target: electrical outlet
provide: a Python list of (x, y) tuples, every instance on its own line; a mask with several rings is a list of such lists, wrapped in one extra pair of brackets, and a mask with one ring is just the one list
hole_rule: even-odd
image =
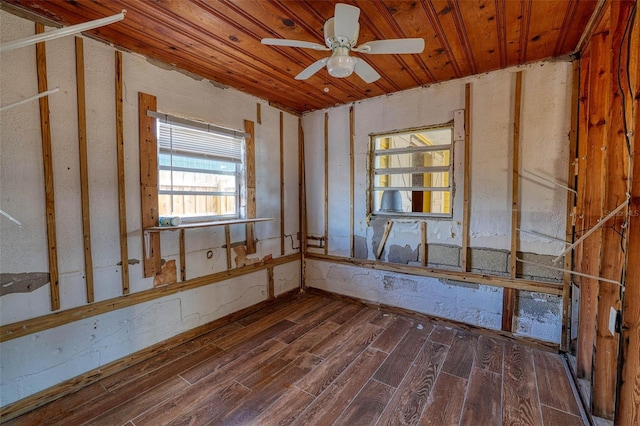
[(608, 329), (612, 336), (615, 336), (616, 326), (617, 315), (617, 311), (612, 307), (610, 307), (610, 312), (609, 316)]

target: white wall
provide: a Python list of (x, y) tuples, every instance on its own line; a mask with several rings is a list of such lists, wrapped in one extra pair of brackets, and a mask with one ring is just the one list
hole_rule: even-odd
[[(570, 111), (571, 63), (561, 61), (539, 63), (433, 85), (354, 103), (355, 185), (355, 243), (366, 241), (368, 259), (373, 260), (381, 232), (379, 222), (376, 231), (368, 215), (366, 194), (368, 183), (370, 134), (379, 133), (444, 123), (453, 120), (454, 112), (465, 108), (465, 83), (471, 83), (470, 209), (470, 244), (471, 248), (500, 250), (500, 258), (506, 261), (511, 239), (511, 173), (516, 72), (523, 71), (520, 140), (521, 177), (520, 181), (521, 213), (520, 228), (563, 239), (565, 230), (566, 195), (564, 191), (524, 173), (524, 169), (562, 184), (566, 184)], [(324, 189), (323, 149), (324, 143), (324, 114), (329, 113), (329, 254), (349, 257), (349, 168), (347, 163), (349, 144), (348, 105), (309, 113), (302, 116), (305, 135), (308, 232), (319, 236), (324, 233), (323, 193)], [(306, 270), (307, 285), (366, 299), (373, 302), (393, 305), (493, 328), (496, 312), (492, 303), (478, 304), (477, 309), (484, 310), (482, 316), (467, 315), (465, 308), (443, 301), (443, 310), (426, 302), (449, 288), (437, 280), (418, 280), (429, 284), (421, 286), (417, 296), (398, 287), (389, 291), (367, 290), (361, 280), (344, 279), (336, 281), (323, 267), (314, 264)], [(464, 169), (464, 142), (456, 142), (454, 148), (454, 178), (453, 217), (449, 219), (429, 219), (427, 241), (434, 245), (461, 246)], [(515, 323), (520, 333), (552, 341), (560, 341), (560, 317), (556, 315), (559, 298), (531, 298), (549, 306), (553, 314), (538, 317), (524, 311)], [(418, 220), (395, 220), (387, 246), (395, 245), (415, 251), (420, 242)], [(549, 256), (559, 254), (563, 248), (561, 243), (528, 234), (520, 233), (520, 251)], [(379, 275), (367, 271), (366, 283), (376, 288), (382, 285)], [(475, 297), (474, 291), (462, 287), (455, 291), (462, 299)], [(485, 290), (501, 302), (502, 289)], [(389, 252), (386, 248), (381, 260), (390, 261)]]
[[(239, 278), (195, 289), (5, 342), (1, 346), (1, 402), (2, 406), (190, 329), (266, 299), (268, 278), (265, 270)], [(232, 89), (219, 88), (207, 80), (197, 80), (176, 71), (160, 68), (139, 56), (123, 52), (124, 100), (124, 132), (128, 247), (130, 259), (142, 260), (138, 138), (138, 91), (156, 95), (160, 111), (236, 129), (244, 129), (244, 119), (256, 121), (256, 104), (261, 103), (262, 124), (255, 123), (256, 140), (257, 216), (274, 217), (275, 221), (256, 224), (256, 235), (259, 240), (257, 257), (280, 256), (279, 110), (269, 106), (267, 102)], [(115, 105), (115, 48), (84, 38), (88, 158), (94, 286), (96, 302), (118, 297), (122, 292), (118, 219)], [(22, 228), (0, 216), (0, 273), (48, 272), (43, 176), (38, 101), (0, 112), (0, 208), (22, 222)], [(53, 156), (58, 262), (60, 273), (61, 310), (86, 305), (82, 235), (76, 96), (74, 38), (69, 37), (47, 42), (48, 88), (61, 87), (59, 92), (49, 97)], [(2, 107), (38, 93), (34, 46), (2, 53), (0, 60), (0, 89)], [(298, 210), (298, 117), (284, 113), (285, 206), (286, 254), (297, 252)], [(187, 279), (226, 270), (223, 228), (186, 230)], [(50, 290), (48, 284), (32, 292), (8, 294), (0, 298), (0, 320), (2, 325), (50, 314)], [(33, 23), (0, 10), (1, 40), (10, 41), (34, 33)], [(274, 268), (276, 295), (299, 287), (299, 261)], [(133, 293), (153, 288), (153, 278), (143, 278), (142, 262), (129, 267), (130, 287)], [(179, 260), (178, 233), (162, 233), (162, 258)], [(244, 226), (233, 226), (232, 241), (244, 241)], [(212, 251), (213, 259), (207, 259), (207, 251)]]

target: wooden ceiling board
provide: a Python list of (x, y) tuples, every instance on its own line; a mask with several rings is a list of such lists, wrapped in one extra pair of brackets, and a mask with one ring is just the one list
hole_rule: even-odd
[(342, 0), (361, 9), (358, 45), (374, 40), (413, 37), (425, 38), (425, 50), (422, 54), (400, 55), (371, 55), (352, 53), (371, 65), (382, 76), (377, 82), (366, 84), (356, 75), (341, 79), (330, 77), (324, 68), (305, 81), (294, 80), (297, 74), (318, 59), (329, 56), (330, 52), (260, 44), (261, 38), (283, 38), (324, 43), (323, 29), (325, 21), (334, 15), (336, 0), (89, 0), (83, 1), (1, 0), (64, 25), (71, 25), (115, 14), (126, 8), (127, 14), (125, 20), (87, 32), (94, 37), (157, 61), (169, 64), (187, 72), (256, 96), (289, 110), (303, 112), (360, 100), (389, 93), (571, 53), (575, 48), (596, 6), (596, 1), (562, 0), (409, 0)]
[(466, 35), (469, 41), (478, 72), (484, 72), (500, 68), (500, 58), (496, 17), (496, 5), (494, 1), (490, 0), (478, 0), (460, 3), (460, 13), (466, 29)]

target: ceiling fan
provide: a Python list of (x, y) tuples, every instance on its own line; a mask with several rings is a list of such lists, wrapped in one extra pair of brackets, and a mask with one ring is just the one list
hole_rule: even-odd
[(305, 80), (312, 76), (326, 65), (328, 72), (331, 76), (341, 78), (348, 77), (354, 72), (367, 83), (371, 83), (381, 78), (376, 70), (363, 60), (349, 55), (349, 51), (368, 54), (406, 54), (421, 53), (425, 46), (424, 39), (419, 38), (387, 39), (367, 42), (356, 47), (359, 30), (359, 22), (360, 8), (338, 2), (335, 6), (334, 17), (327, 20), (324, 26), (324, 33), (326, 46), (313, 42), (294, 40), (267, 38), (262, 39), (262, 44), (269, 45), (308, 48), (323, 51), (332, 51), (331, 56), (318, 60), (306, 68), (294, 78), (298, 80)]

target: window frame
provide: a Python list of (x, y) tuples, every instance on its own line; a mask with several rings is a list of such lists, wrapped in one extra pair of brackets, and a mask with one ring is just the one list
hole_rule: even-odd
[[(454, 119), (447, 122), (424, 126), (414, 127), (387, 132), (369, 133), (369, 153), (367, 195), (367, 208), (369, 216), (380, 217), (403, 217), (448, 220), (453, 220), (454, 212), (454, 194), (455, 190), (454, 169), (455, 136)], [(449, 185), (445, 187), (420, 187), (416, 186), (398, 187), (384, 187), (388, 189), (398, 189), (402, 191), (411, 191), (413, 187), (424, 192), (449, 192), (450, 213), (410, 212), (392, 212), (375, 210), (375, 201), (376, 193), (380, 191), (382, 187), (375, 187), (376, 175), (386, 173), (375, 173), (384, 169), (374, 167), (380, 150), (376, 150), (376, 140), (385, 136), (389, 137), (406, 134), (418, 133), (430, 130), (450, 128), (451, 136), (451, 143), (446, 145), (436, 145), (418, 149), (406, 148), (393, 148), (386, 150), (396, 154), (449, 150), (449, 166), (425, 166), (398, 168), (392, 168), (396, 171), (406, 171), (417, 170), (421, 173), (430, 172), (449, 172)]]
[[(235, 196), (235, 214), (211, 215), (190, 215), (172, 214), (181, 218), (182, 223), (192, 223), (211, 222), (224, 220), (245, 218), (246, 212), (246, 172), (247, 154), (246, 150), (247, 136), (242, 132), (234, 130), (221, 128), (207, 123), (176, 117), (161, 113), (156, 113), (156, 133), (158, 137), (156, 160), (158, 177), (157, 186), (157, 192), (158, 204), (160, 204), (160, 196), (181, 193), (185, 195), (223, 195)], [(171, 156), (178, 155), (183, 157), (200, 158), (236, 164), (236, 172), (220, 172), (204, 170), (196, 168), (188, 168), (178, 167), (179, 170), (209, 173), (213, 175), (235, 175), (235, 193), (221, 193), (217, 191), (206, 192), (161, 190), (160, 174), (161, 170), (177, 170), (171, 166), (162, 166), (160, 159), (161, 152)], [(228, 137), (232, 134), (235, 139), (241, 139), (240, 157), (238, 161), (218, 156), (199, 153), (196, 154), (187, 150), (176, 150), (172, 152), (168, 149), (161, 147), (160, 138), (160, 125), (169, 125), (213, 134), (222, 137)], [(157, 116), (167, 117), (164, 119)]]

